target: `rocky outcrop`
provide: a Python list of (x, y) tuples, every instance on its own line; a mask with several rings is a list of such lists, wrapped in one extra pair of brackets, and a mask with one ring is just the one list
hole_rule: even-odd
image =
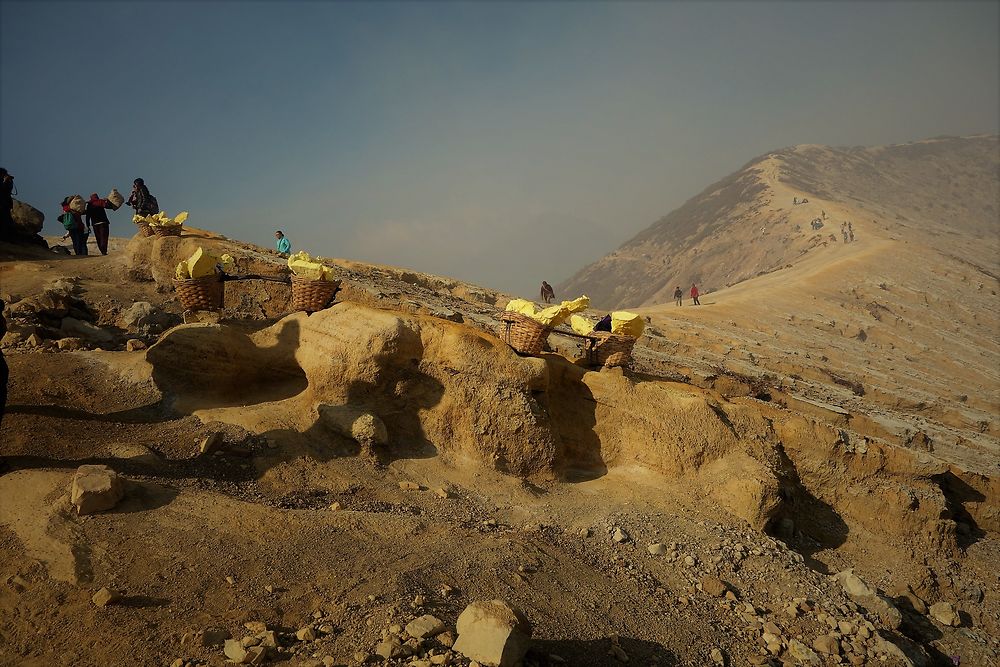
[(45, 217), (42, 212), (30, 205), (17, 199), (13, 199), (12, 215), (17, 235), (23, 237), (33, 237), (39, 234), (42, 229)]

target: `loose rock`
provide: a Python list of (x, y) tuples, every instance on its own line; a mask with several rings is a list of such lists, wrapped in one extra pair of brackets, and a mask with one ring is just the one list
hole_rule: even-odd
[(124, 497), (124, 484), (115, 472), (106, 466), (102, 465), (84, 465), (79, 467), (73, 478), (71, 489), (71, 502), (77, 509), (78, 515), (87, 515), (111, 509)]
[(521, 612), (502, 600), (476, 601), (467, 607), (458, 618), (457, 625), (458, 637), (453, 648), (467, 657), (490, 667), (513, 667), (519, 664), (527, 651), (532, 632), (531, 624)]

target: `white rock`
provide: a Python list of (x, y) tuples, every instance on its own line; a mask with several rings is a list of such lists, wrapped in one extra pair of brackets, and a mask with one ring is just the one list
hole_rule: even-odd
[(532, 632), (531, 624), (524, 615), (509, 604), (500, 600), (472, 602), (460, 615), (457, 622), (458, 637), (454, 645), (454, 650), (488, 667), (513, 667), (520, 664), (528, 648)]
[(124, 497), (124, 484), (115, 472), (106, 466), (102, 465), (84, 465), (79, 467), (73, 478), (71, 489), (71, 502), (77, 509), (78, 515), (86, 515), (111, 509)]
[(443, 632), (446, 628), (443, 622), (432, 615), (426, 614), (412, 621), (405, 626), (405, 629), (408, 634), (418, 639), (423, 639), (427, 637), (433, 637)]

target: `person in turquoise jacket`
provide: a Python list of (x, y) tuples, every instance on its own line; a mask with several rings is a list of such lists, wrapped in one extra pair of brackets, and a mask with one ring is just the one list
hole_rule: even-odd
[(291, 244), (287, 237), (285, 237), (282, 231), (278, 229), (275, 233), (277, 251), (283, 256), (287, 256), (291, 254)]

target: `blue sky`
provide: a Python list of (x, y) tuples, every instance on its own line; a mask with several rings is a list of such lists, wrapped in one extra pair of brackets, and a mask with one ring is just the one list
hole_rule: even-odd
[[(799, 142), (850, 145), (892, 143), (946, 134), (996, 133), (1000, 116), (998, 2), (430, 3), (232, 2), (2, 2), (0, 10), (0, 163), (14, 173), (20, 197), (46, 212), (49, 234), (62, 196), (128, 188), (141, 175), (166, 212), (191, 211), (190, 224), (270, 246), (274, 229), (285, 229), (295, 247), (317, 254), (405, 266), (529, 295), (541, 279), (560, 281), (760, 153)], [(124, 211), (112, 220), (112, 233), (132, 232)]]

